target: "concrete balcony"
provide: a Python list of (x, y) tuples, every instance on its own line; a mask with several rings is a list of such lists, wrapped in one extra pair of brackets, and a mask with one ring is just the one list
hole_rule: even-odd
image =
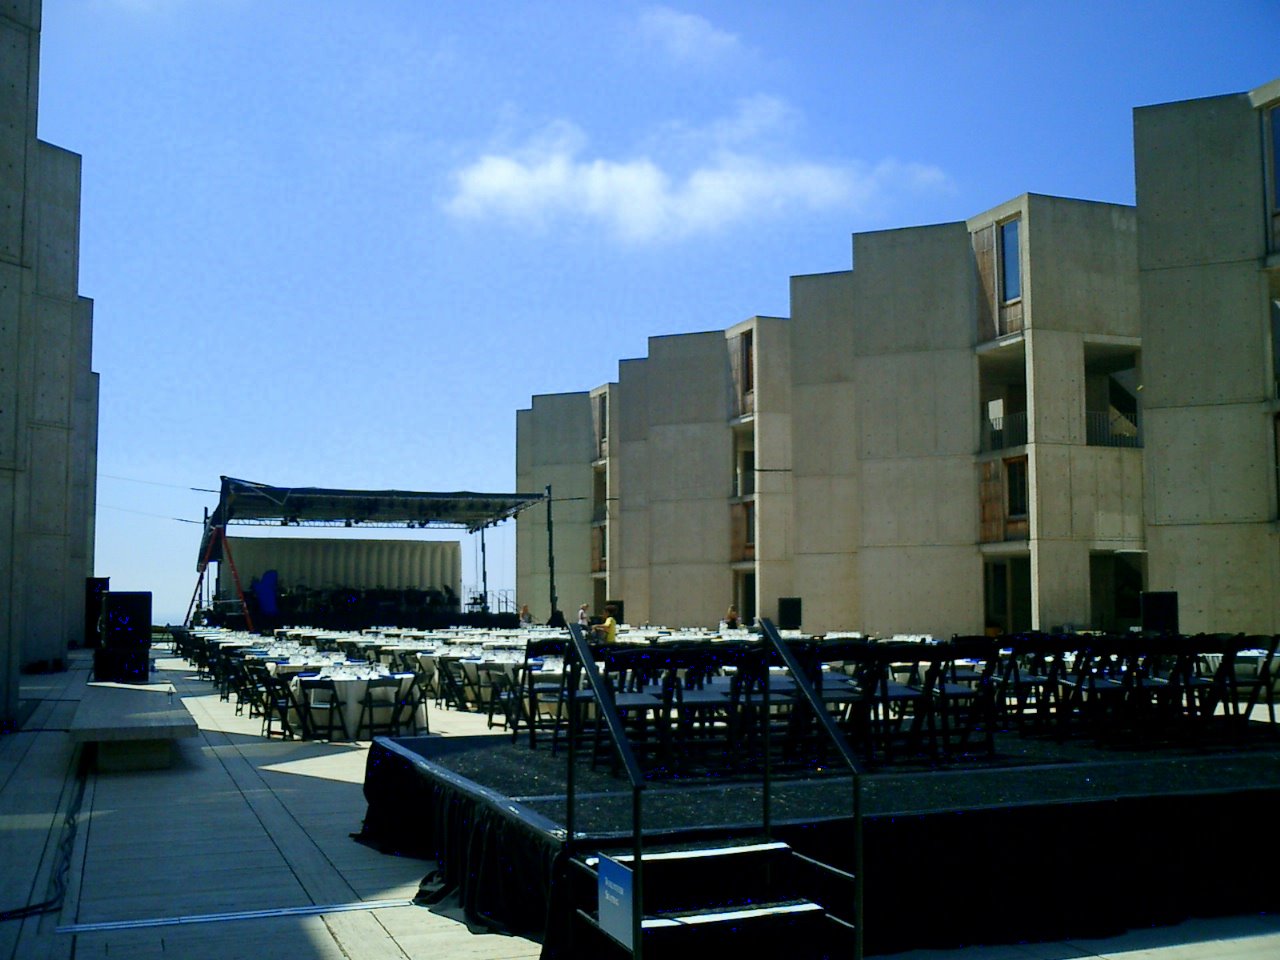
[(1143, 446), (1139, 414), (1135, 411), (1132, 415), (1123, 414), (1115, 410), (1109, 411), (1086, 411), (1086, 428), (1087, 444), (1091, 446), (1139, 448)]
[(1027, 443), (1027, 416), (1025, 412), (1007, 414), (1003, 417), (983, 419), (981, 430), (981, 452), (988, 452), (1022, 446)]

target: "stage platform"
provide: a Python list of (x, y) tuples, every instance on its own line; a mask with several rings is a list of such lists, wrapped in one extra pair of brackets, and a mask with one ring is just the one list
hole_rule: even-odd
[[(936, 768), (889, 766), (863, 776), (866, 942), (868, 953), (1099, 936), (1198, 917), (1280, 911), (1280, 893), (1274, 882), (1275, 816), (1280, 807), (1280, 743), (1264, 734), (1233, 745), (1126, 750), (1004, 734), (991, 759), (960, 761)], [(455, 892), (470, 921), (545, 939), (544, 958), (558, 956), (567, 909), (562, 857), (565, 832), (565, 757), (502, 737), (378, 739), (371, 748), (365, 782), (368, 810), (361, 839), (381, 849), (435, 860), (439, 868), (424, 887), (434, 893)], [(642, 797), (646, 846), (760, 835), (761, 784), (749, 779), (698, 779), (650, 782)], [(774, 835), (808, 855), (846, 869), (851, 867), (851, 778), (834, 771), (773, 784)], [(631, 794), (624, 779), (580, 761), (577, 773), (579, 851), (622, 849), (631, 845)]]

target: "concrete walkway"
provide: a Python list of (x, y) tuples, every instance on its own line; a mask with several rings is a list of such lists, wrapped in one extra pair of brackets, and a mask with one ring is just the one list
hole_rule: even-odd
[[(422, 957), (477, 960), (538, 957), (540, 945), (527, 939), (470, 931), (464, 923), (410, 903), (431, 863), (382, 855), (352, 841), (365, 810), (361, 787), (368, 745), (265, 741), (258, 720), (234, 715), (234, 707), (181, 661), (160, 659), (157, 666), (199, 722), (200, 736), (178, 742), (171, 769), (128, 773), (82, 773), (67, 728), (87, 680), (89, 658), (74, 651), (69, 672), (23, 679), (23, 699), (36, 704), (20, 732), (0, 738), (0, 912), (47, 902), (49, 911), (0, 921), (0, 960), (97, 957), (258, 958), (277, 954), (295, 960), (375, 960)], [(1220, 960), (1280, 956), (1280, 915), (1197, 922), (1138, 932), (1114, 940), (899, 954), (900, 960), (962, 957), (966, 960)], [(432, 731), (447, 736), (487, 733), (484, 717), (433, 710)]]

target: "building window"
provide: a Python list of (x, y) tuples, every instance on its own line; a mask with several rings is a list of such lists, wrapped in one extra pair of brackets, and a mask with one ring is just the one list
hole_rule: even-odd
[(607, 519), (607, 475), (604, 469), (600, 468), (593, 471), (592, 518), (593, 523), (604, 523)]
[(734, 417), (747, 416), (754, 412), (754, 334), (752, 330), (747, 330), (728, 340), (733, 387), (733, 408), (730, 414)]
[(595, 459), (604, 459), (608, 454), (608, 393), (601, 393), (593, 398), (592, 407), (592, 413), (596, 448)]
[(1006, 475), (1006, 509), (1008, 518), (1025, 518), (1028, 514), (1028, 491), (1027, 460), (1024, 456), (1005, 461)]
[(751, 496), (755, 491), (755, 466), (753, 450), (745, 450), (740, 452), (735, 475), (735, 488), (734, 495), (740, 497)]
[(1000, 225), (1000, 239), (1001, 299), (1006, 303), (1017, 300), (1021, 297), (1020, 256), (1019, 245), (1019, 220), (1015, 219)]
[(755, 503), (749, 500), (745, 505), (744, 515), (745, 519), (744, 542), (747, 547), (754, 547), (755, 543)]

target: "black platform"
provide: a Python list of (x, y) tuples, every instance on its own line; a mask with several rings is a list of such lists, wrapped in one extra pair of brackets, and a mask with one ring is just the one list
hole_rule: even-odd
[[(1280, 800), (1280, 752), (1274, 739), (1260, 738), (1227, 749), (1110, 750), (1010, 736), (1002, 738), (994, 761), (942, 769), (887, 769), (863, 776), (866, 944), (869, 953), (1112, 935), (1130, 928), (1180, 922), (1186, 918), (1280, 911), (1271, 837)], [(544, 957), (556, 956), (565, 909), (560, 875), (565, 832), (565, 758), (499, 737), (377, 739), (369, 755), (364, 791), (369, 804), (362, 839), (384, 850), (436, 860), (435, 887), (456, 892), (470, 921), (545, 939)], [(758, 835), (762, 786), (757, 782), (696, 780), (648, 784), (642, 803), (646, 844)], [(801, 852), (847, 869), (851, 865), (851, 780), (835, 773), (774, 784), (774, 834)], [(577, 830), (591, 836), (579, 849), (626, 847), (631, 837), (631, 796), (625, 782), (606, 769), (579, 764)]]

